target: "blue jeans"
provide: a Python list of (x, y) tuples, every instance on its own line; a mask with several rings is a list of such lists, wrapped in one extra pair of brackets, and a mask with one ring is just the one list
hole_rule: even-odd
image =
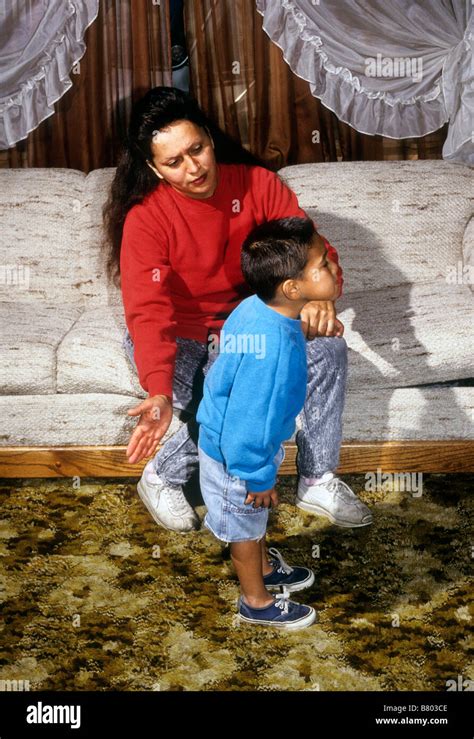
[[(296, 434), (297, 455), (296, 463), (299, 474), (306, 477), (319, 477), (329, 470), (336, 471), (339, 464), (340, 447), (342, 440), (342, 419), (344, 407), (348, 364), (348, 349), (344, 337), (317, 337), (306, 341), (308, 377), (305, 404), (300, 414), (301, 428)], [(187, 483), (193, 474), (199, 472), (198, 441), (199, 427), (194, 417), (202, 397), (204, 378), (218, 353), (208, 351), (208, 344), (192, 339), (177, 337), (177, 350), (173, 390), (173, 407), (182, 411), (181, 418), (187, 422), (159, 449), (154, 459), (156, 472), (170, 485), (181, 486)], [(133, 344), (127, 329), (124, 335), (123, 345), (136, 372), (133, 356)]]
[[(268, 521), (269, 509), (264, 507), (253, 508), (253, 503), (244, 504), (247, 495), (246, 482), (239, 477), (230, 475), (222, 463), (208, 456), (198, 444), (200, 475), (200, 488), (207, 511), (203, 523), (218, 539), (226, 543), (240, 541), (259, 540), (265, 535)], [(285, 457), (285, 450), (282, 444), (274, 460), (278, 468)]]

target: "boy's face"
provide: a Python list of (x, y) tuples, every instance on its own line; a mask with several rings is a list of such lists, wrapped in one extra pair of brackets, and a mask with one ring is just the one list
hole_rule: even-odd
[(327, 249), (324, 241), (318, 233), (314, 235), (312, 245), (308, 252), (308, 260), (303, 273), (303, 277), (296, 280), (300, 291), (300, 296), (308, 301), (315, 300), (334, 300), (338, 297), (339, 291), (337, 280), (337, 265), (327, 258)]

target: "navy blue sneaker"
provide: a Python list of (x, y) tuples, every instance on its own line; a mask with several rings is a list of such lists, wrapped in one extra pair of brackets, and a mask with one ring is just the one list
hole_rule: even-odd
[(313, 624), (316, 619), (316, 613), (313, 607), (291, 601), (288, 597), (288, 591), (284, 588), (284, 592), (276, 595), (273, 602), (270, 605), (259, 608), (253, 608), (246, 604), (240, 596), (238, 602), (238, 612), (237, 616), (238, 620), (245, 623), (276, 627), (285, 630), (295, 630), (305, 628)]
[(273, 572), (263, 576), (264, 585), (270, 591), (278, 591), (283, 586), (287, 588), (288, 592), (295, 592), (310, 587), (314, 582), (314, 574), (309, 568), (297, 566), (293, 568), (287, 564), (280, 553), (276, 548), (269, 548), (269, 553), (271, 557), (270, 563), (273, 567)]

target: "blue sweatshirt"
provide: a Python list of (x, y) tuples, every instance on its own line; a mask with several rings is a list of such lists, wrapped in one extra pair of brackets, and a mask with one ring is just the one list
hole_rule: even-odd
[(307, 379), (306, 342), (301, 326), (301, 320), (286, 317), (269, 307), (255, 294), (241, 302), (229, 316), (222, 327), (218, 349), (219, 355), (209, 369), (204, 382), (204, 392), (196, 417), (199, 424), (199, 444), (207, 455), (224, 464), (228, 473), (245, 480), (248, 492), (261, 492), (275, 486), (277, 470), (274, 460), (282, 442), (290, 438), (295, 429), (295, 420), (305, 402)]

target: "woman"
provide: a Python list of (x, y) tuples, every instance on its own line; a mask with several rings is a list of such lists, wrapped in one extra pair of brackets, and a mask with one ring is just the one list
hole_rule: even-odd
[[(260, 161), (218, 128), (202, 111), (195, 100), (176, 88), (158, 87), (149, 91), (133, 108), (125, 150), (118, 165), (105, 211), (109, 276), (117, 283), (120, 274), (127, 331), (123, 340), (148, 398), (127, 412), (140, 418), (125, 453), (132, 464), (152, 455), (170, 425), (174, 407), (185, 411), (189, 420), (146, 465), (137, 489), (156, 523), (177, 531), (188, 531), (200, 525), (198, 517), (183, 495), (182, 488), (198, 467), (196, 411), (202, 396), (203, 379), (217, 354), (210, 348), (229, 313), (251, 292), (240, 270), (240, 250), (243, 241), (255, 224), (292, 215), (306, 217), (293, 192)], [(301, 428), (296, 435), (299, 478), (297, 500), (305, 509), (328, 517), (341, 526), (362, 526), (372, 523), (371, 512), (333, 472), (338, 467), (347, 367), (347, 346), (332, 301), (315, 301), (306, 304), (300, 316), (307, 341), (308, 387)], [(336, 250), (328, 243), (328, 257), (337, 265), (340, 293), (343, 282)]]

